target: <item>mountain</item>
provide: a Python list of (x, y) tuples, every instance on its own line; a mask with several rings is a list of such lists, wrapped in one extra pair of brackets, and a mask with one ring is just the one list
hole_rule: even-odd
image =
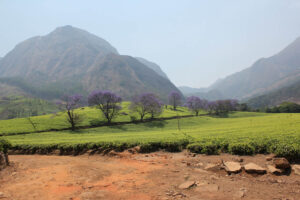
[[(110, 90), (117, 93), (126, 99), (143, 92), (153, 92), (160, 96), (163, 100), (167, 100), (167, 94), (173, 90), (179, 91), (170, 81), (156, 72), (157, 70), (163, 73), (155, 64), (145, 60), (142, 61), (130, 56), (120, 55), (116, 49), (105, 40), (78, 28), (70, 26), (63, 26), (44, 36), (37, 36), (24, 41), (19, 44), (0, 61), (0, 83), (16, 87), (32, 95), (44, 98), (56, 98), (65, 93), (82, 93), (86, 94), (96, 89)], [(147, 66), (152, 64), (152, 68)]]
[(233, 98), (242, 99), (260, 95), (267, 93), (274, 90), (279, 89), (292, 84), (300, 80), (300, 38), (298, 38), (279, 53), (271, 57), (267, 58), (262, 58), (257, 61), (250, 67), (240, 72), (231, 75), (217, 82), (208, 88), (211, 90), (217, 90), (224, 95), (225, 98)]
[(199, 93), (203, 93), (208, 91), (208, 89), (206, 88), (195, 88), (187, 86), (179, 86), (178, 89), (186, 96), (188, 96), (192, 94)]
[(289, 86), (285, 87), (282, 88), (269, 93), (252, 98), (247, 101), (247, 103), (250, 107), (255, 108), (263, 108), (269, 106), (275, 106), (279, 105), (284, 102), (289, 102), (300, 103), (300, 81), (297, 82)]
[(152, 62), (140, 57), (134, 57), (143, 64), (150, 68), (160, 75), (161, 76), (167, 79), (169, 79), (165, 73), (161, 70), (160, 66), (155, 63)]

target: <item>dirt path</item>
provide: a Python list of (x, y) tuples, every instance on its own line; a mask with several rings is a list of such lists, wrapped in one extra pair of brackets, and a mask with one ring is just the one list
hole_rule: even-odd
[[(271, 174), (259, 175), (250, 175), (243, 172), (239, 174), (227, 175), (226, 171), (220, 170), (215, 171), (203, 170), (208, 163), (218, 163), (221, 159), (225, 160), (236, 160), (243, 158), (243, 163), (254, 162), (259, 164), (264, 167), (267, 163), (266, 156), (259, 155), (254, 157), (240, 157), (228, 155), (212, 156), (208, 156), (198, 155), (193, 157), (184, 152), (180, 153), (169, 153), (159, 152), (148, 154), (134, 154), (124, 153), (120, 155), (122, 157), (112, 157), (96, 155), (91, 156), (85, 155), (75, 157), (71, 156), (14, 155), (9, 157), (12, 162), (12, 166), (0, 172), (0, 193), (4, 199), (22, 200), (26, 199), (37, 199), (41, 200), (46, 199), (67, 199), (72, 200), (87, 199), (126, 199), (133, 200), (168, 199), (188, 199), (192, 200), (211, 199), (229, 200), (234, 199), (249, 199), (253, 200), (258, 199), (283, 199), (296, 200), (300, 199), (300, 176), (292, 173), (287, 176), (276, 176)], [(189, 189), (179, 189), (178, 186), (188, 180), (195, 181), (197, 185)]]

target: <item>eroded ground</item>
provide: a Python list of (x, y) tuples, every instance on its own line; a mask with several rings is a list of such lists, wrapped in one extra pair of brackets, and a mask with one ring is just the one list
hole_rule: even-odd
[[(224, 170), (204, 170), (209, 163), (221, 163), (222, 161), (241, 161), (240, 158), (243, 158), (242, 164), (253, 162), (265, 167), (271, 161), (266, 161), (266, 156), (260, 155), (252, 157), (245, 156), (241, 157), (228, 155), (211, 156), (197, 155), (194, 157), (185, 152), (179, 153), (170, 153), (160, 152), (148, 154), (131, 154), (126, 152), (114, 157), (95, 155), (91, 156), (87, 155), (76, 156), (16, 155), (10, 155), (11, 167), (7, 168), (0, 172), (0, 199), (8, 199), (21, 200), (36, 199), (40, 200), (47, 199), (63, 200), (96, 199), (128, 199), (132, 200), (169, 199), (192, 199), (190, 200), (213, 199), (227, 200), (236, 199), (266, 199), (285, 199), (296, 200), (300, 199), (300, 176), (293, 173), (286, 175), (278, 176), (267, 173), (263, 175), (248, 174), (244, 172), (237, 174), (228, 175)], [(195, 181), (195, 185), (188, 189), (180, 189), (178, 186), (187, 181)]]

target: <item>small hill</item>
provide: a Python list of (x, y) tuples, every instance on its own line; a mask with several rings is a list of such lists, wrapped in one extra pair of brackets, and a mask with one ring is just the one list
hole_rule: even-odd
[(130, 99), (134, 95), (144, 92), (153, 92), (160, 96), (162, 100), (166, 100), (168, 93), (174, 90), (179, 91), (171, 81), (166, 79), (166, 75), (162, 72), (158, 65), (141, 58), (137, 59), (133, 57), (129, 56), (120, 55), (117, 50), (113, 46), (103, 39), (88, 32), (71, 26), (63, 26), (44, 36), (37, 36), (24, 41), (19, 44), (0, 61), (0, 83), (19, 88), (27, 93), (41, 98), (54, 99), (65, 93), (81, 93), (86, 94), (96, 89), (101, 89), (110, 90), (117, 93), (126, 99)]

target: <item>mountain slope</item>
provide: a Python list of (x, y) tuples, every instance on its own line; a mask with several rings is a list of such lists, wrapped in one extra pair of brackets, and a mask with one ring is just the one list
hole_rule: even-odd
[(282, 103), (283, 102), (291, 102), (300, 103), (300, 81), (297, 82), (291, 85), (277, 90), (269, 93), (252, 98), (247, 101), (247, 102), (251, 107), (256, 108), (263, 108), (269, 106), (276, 106)]
[(167, 75), (161, 70), (160, 66), (155, 63), (149, 61), (143, 58), (139, 57), (134, 57), (143, 64), (150, 68), (163, 77), (167, 79), (168, 79)]
[(271, 57), (267, 58), (263, 58), (254, 63), (252, 66), (242, 71), (229, 76), (214, 84), (208, 89), (213, 89), (218, 90), (224, 95), (228, 98), (236, 98), (241, 99), (251, 97), (251, 96), (263, 94), (267, 92), (287, 86), (299, 80), (300, 80), (300, 37), (293, 42), (283, 50), (277, 54)]
[[(167, 99), (167, 94), (173, 90), (178, 91), (178, 89), (168, 80), (156, 72), (159, 68), (150, 69), (147, 65), (155, 65), (147, 60), (142, 62), (132, 57), (119, 55), (118, 51), (106, 41), (83, 30), (69, 26), (64, 26), (56, 29), (52, 32), (45, 36), (34, 37), (19, 44), (0, 61), (0, 82), (17, 86), (30, 93), (43, 98), (56, 98), (63, 93), (69, 93), (73, 92), (87, 93), (93, 90), (98, 89), (112, 90), (126, 99), (142, 92), (153, 92), (159, 95), (165, 100)], [(148, 62), (146, 66), (143, 62)]]

